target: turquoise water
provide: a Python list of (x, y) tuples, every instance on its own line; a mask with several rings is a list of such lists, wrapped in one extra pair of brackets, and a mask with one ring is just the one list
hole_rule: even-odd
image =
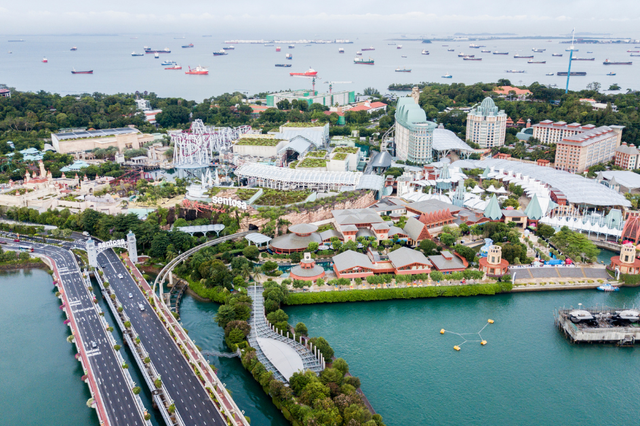
[(603, 264), (609, 265), (610, 263), (611, 257), (616, 256), (620, 255), (619, 254), (618, 252), (614, 252), (610, 250), (604, 249), (600, 249), (600, 252), (597, 258), (598, 263), (605, 263)]
[[(618, 306), (640, 304), (640, 292), (636, 289), (622, 289), (618, 293), (606, 294), (595, 291), (573, 291), (513, 294), (488, 297), (453, 298), (305, 306), (286, 308), (291, 323), (304, 322), (312, 335), (326, 337), (338, 356), (347, 360), (354, 375), (360, 377), (365, 394), (389, 426), (412, 425), (532, 425), (561, 424), (565, 425), (638, 424), (635, 398), (640, 392), (640, 360), (637, 349), (611, 346), (570, 344), (554, 326), (553, 311), (555, 307), (603, 304)], [(486, 327), (481, 336), (489, 342), (483, 347), (477, 342), (466, 342), (457, 353), (452, 347), (464, 341), (459, 335), (439, 333), (442, 328), (460, 333), (475, 333), (485, 325), (490, 317), (495, 323)]]
[(86, 402), (91, 396), (87, 386), (81, 380), (83, 373), (81, 365), (75, 358), (75, 346), (66, 341), (70, 329), (62, 323), (66, 318), (59, 308), (60, 302), (55, 296), (51, 276), (41, 270), (0, 273), (0, 324), (0, 421), (0, 425), (45, 425), (49, 426), (99, 425), (95, 410), (87, 408)]

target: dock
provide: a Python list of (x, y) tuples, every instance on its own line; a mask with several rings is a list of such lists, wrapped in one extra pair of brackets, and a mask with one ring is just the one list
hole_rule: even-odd
[(640, 340), (640, 310), (633, 308), (604, 308), (559, 309), (554, 313), (555, 324), (572, 343), (598, 343), (615, 344), (619, 346), (631, 346)]

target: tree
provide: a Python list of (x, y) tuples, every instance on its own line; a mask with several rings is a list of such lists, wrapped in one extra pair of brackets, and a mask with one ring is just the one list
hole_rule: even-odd
[(454, 236), (448, 233), (442, 233), (440, 236), (440, 241), (447, 246), (452, 246), (455, 242), (456, 240)]
[(256, 246), (252, 246), (250, 245), (243, 249), (242, 254), (247, 258), (252, 259), (254, 260), (258, 258), (259, 254), (259, 250)]
[(261, 267), (264, 273), (269, 274), (267, 273), (271, 273), (277, 269), (278, 265), (276, 262), (272, 261), (267, 261)]
[(164, 232), (156, 235), (153, 239), (151, 245), (151, 249), (148, 253), (153, 257), (160, 258), (164, 258), (168, 247), (171, 243), (169, 236)]
[(298, 323), (297, 323), (294, 330), (295, 330), (296, 335), (300, 335), (307, 336), (308, 334), (308, 330), (305, 324), (301, 322), (300, 322)]
[(319, 244), (316, 242), (310, 242), (308, 246), (308, 250), (311, 252), (314, 252), (318, 250)]
[(338, 370), (344, 375), (349, 372), (349, 367), (347, 363), (344, 359), (340, 358), (338, 358), (332, 362), (332, 367)]
[(536, 235), (543, 238), (548, 239), (552, 237), (555, 233), (555, 229), (552, 226), (540, 223), (539, 223), (537, 228), (536, 231)]
[(182, 124), (189, 123), (189, 116), (190, 112), (188, 108), (178, 105), (171, 105), (163, 108), (162, 112), (156, 115), (156, 121), (163, 127), (168, 128), (177, 127)]
[(457, 253), (463, 257), (470, 263), (474, 261), (476, 254), (474, 250), (470, 248), (463, 245), (457, 245), (455, 249), (456, 253)]
[(419, 249), (427, 256), (434, 255), (438, 253), (437, 248), (438, 250), (438, 247), (436, 243), (431, 240), (427, 239), (421, 241), (419, 245)]
[(331, 360), (334, 354), (334, 352), (327, 341), (322, 336), (317, 338), (309, 339), (318, 349), (322, 354), (325, 360)]
[(509, 191), (518, 197), (520, 197), (524, 194), (524, 190), (521, 186), (514, 183), (510, 183), (508, 187)]
[(236, 319), (236, 312), (233, 306), (227, 305), (226, 304), (220, 306), (217, 313), (214, 318), (214, 319), (220, 327), (225, 328), (228, 323)]
[(566, 226), (561, 228), (561, 230), (551, 237), (551, 240), (556, 247), (566, 256), (575, 261), (580, 261), (584, 259), (586, 261), (594, 261), (600, 251), (584, 234), (577, 232), (573, 232)]
[(587, 85), (587, 89), (590, 90), (597, 92), (599, 91), (601, 87), (601, 83), (597, 82), (593, 81), (595, 82), (592, 82)]
[(267, 316), (267, 320), (273, 324), (273, 323), (284, 322), (288, 321), (288, 316), (283, 310), (279, 309), (277, 311), (269, 313)]
[(431, 279), (434, 281), (440, 282), (444, 277), (444, 275), (442, 272), (438, 271), (432, 271), (430, 274)]
[(618, 84), (614, 83), (615, 84), (610, 85), (608, 90), (611, 91), (617, 91), (621, 89), (621, 88)]
[(519, 206), (519, 204), (517, 200), (513, 198), (507, 198), (503, 203), (502, 205), (504, 208), (508, 207), (512, 207), (516, 210)]
[(289, 110), (291, 107), (289, 100), (285, 99), (282, 100), (276, 103), (276, 105), (279, 110)]

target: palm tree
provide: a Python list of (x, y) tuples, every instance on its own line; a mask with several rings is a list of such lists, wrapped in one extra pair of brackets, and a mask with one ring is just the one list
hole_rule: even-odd
[(244, 263), (240, 268), (239, 273), (240, 271), (241, 276), (246, 279), (251, 277), (251, 273), (253, 272), (254, 268), (251, 263)]

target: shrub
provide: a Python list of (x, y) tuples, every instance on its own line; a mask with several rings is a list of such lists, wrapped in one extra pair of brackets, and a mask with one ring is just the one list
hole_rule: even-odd
[(122, 347), (118, 344), (116, 344), (112, 347), (117, 351), (119, 351), (121, 348)]
[(136, 395), (137, 395), (141, 392), (141, 388), (137, 386), (132, 388), (132, 392)]

